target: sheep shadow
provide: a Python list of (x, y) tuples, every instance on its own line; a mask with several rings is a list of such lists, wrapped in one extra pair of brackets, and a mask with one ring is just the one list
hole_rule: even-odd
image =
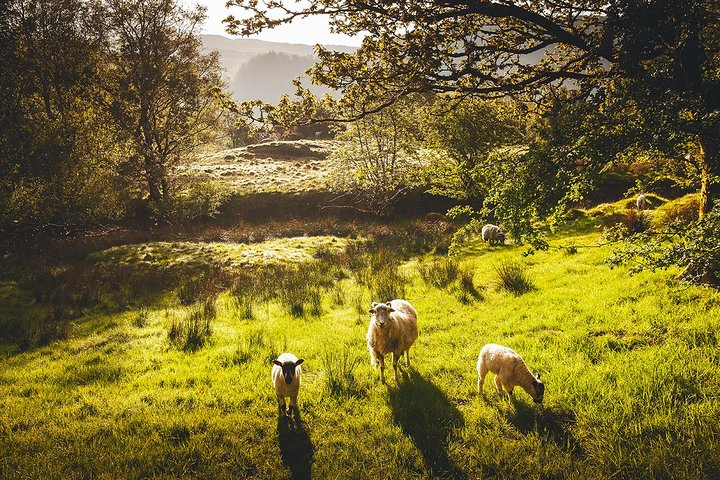
[(311, 465), (314, 452), (314, 447), (302, 422), (299, 410), (295, 409), (293, 417), (287, 417), (284, 415), (278, 415), (277, 426), (278, 441), (283, 462), (289, 469), (291, 473), (291, 478), (299, 480), (307, 479), (311, 479)]
[(461, 413), (449, 400), (443, 391), (413, 369), (403, 375), (403, 381), (395, 388), (389, 389), (389, 402), (395, 422), (412, 441), (421, 453), (432, 476), (464, 480), (465, 476), (449, 456), (448, 451), (449, 438), (453, 431), (464, 426), (464, 420)]
[(507, 416), (508, 421), (520, 432), (525, 435), (536, 431), (541, 437), (549, 439), (562, 449), (566, 451), (574, 458), (582, 456), (584, 451), (580, 443), (574, 436), (571, 429), (576, 420), (575, 414), (568, 411), (555, 411), (541, 407), (539, 412), (532, 407), (519, 401), (515, 401), (515, 410)]

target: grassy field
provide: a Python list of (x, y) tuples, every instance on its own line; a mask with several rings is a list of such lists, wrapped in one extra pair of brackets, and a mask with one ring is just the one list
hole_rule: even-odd
[(327, 158), (336, 146), (336, 142), (319, 140), (299, 140), (297, 141), (280, 141), (258, 144), (201, 155), (190, 163), (178, 167), (177, 173), (179, 177), (188, 180), (213, 180), (221, 183), (237, 194), (251, 194), (273, 192), (304, 192), (316, 190), (325, 190), (328, 177), (332, 164)]
[[(550, 250), (524, 257), (525, 247), (468, 244), (455, 263), (429, 252), (400, 257), (364, 253), (374, 241), (361, 237), (351, 242), (329, 236), (274, 240), (251, 246), (173, 242), (116, 247), (89, 255), (84, 262), (103, 272), (118, 264), (136, 271), (144, 265), (161, 264), (163, 276), (192, 277), (204, 265), (220, 265), (223, 281), (213, 282), (200, 275), (197, 291), (174, 285), (147, 300), (135, 301), (132, 293), (86, 310), (72, 320), (64, 339), (20, 353), (7, 354), (0, 362), (0, 478), (468, 478), (718, 478), (720, 474), (720, 294), (713, 290), (676, 284), (673, 272), (644, 273), (630, 277), (623, 268), (610, 269), (605, 263), (613, 247), (599, 243), (599, 231), (586, 223), (553, 236)], [(402, 366), (399, 385), (389, 375), (386, 387), (370, 365), (365, 343), (369, 303), (394, 289), (417, 308), (420, 335), (411, 352), (413, 367)], [(546, 385), (545, 403), (537, 407), (523, 391), (516, 391), (515, 405), (499, 397), (487, 381), (484, 399), (477, 395), (475, 363), (481, 346), (490, 342), (505, 344), (521, 354)], [(304, 358), (299, 418), (289, 422), (279, 417), (270, 378), (271, 360), (286, 350)], [(6, 272), (0, 285), (6, 312), (23, 307), (39, 316), (41, 310)], [(497, 268), (514, 266), (524, 275), (528, 292), (519, 294), (502, 288)], [(295, 308), (281, 292), (297, 291), (318, 301)], [(188, 341), (193, 319), (202, 321), (194, 343)], [(253, 270), (269, 264), (282, 264), (286, 270)], [(308, 287), (300, 280), (319, 278)]]

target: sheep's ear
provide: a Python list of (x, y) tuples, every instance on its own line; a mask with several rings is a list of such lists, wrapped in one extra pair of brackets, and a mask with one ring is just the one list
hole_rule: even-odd
[(374, 308), (380, 304), (377, 302), (372, 302), (371, 307)]
[(390, 313), (395, 312), (395, 309), (391, 307), (388, 309), (389, 314)]
[(392, 308), (391, 302), (386, 302), (386, 305), (391, 308)]
[(301, 365), (304, 361), (304, 359), (298, 359), (295, 363), (296, 366)]
[(538, 373), (534, 376), (539, 380), (540, 378), (540, 373)]
[(273, 364), (278, 366), (282, 366), (282, 362), (278, 361), (280, 360), (275, 359), (273, 360), (272, 361)]
[(368, 313), (373, 314), (377, 313), (376, 312), (375, 308), (372, 308), (368, 310)]

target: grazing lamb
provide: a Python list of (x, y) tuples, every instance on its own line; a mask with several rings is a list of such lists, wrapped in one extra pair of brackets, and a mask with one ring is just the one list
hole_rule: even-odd
[(483, 395), (483, 385), (485, 377), (488, 372), (495, 374), (495, 386), (498, 393), (502, 394), (504, 389), (509, 399), (513, 399), (512, 394), (514, 386), (522, 387), (533, 399), (535, 403), (542, 403), (544, 394), (544, 385), (540, 380), (539, 373), (536, 377), (528, 369), (522, 358), (510, 348), (495, 344), (486, 344), (482, 349), (478, 357), (477, 367), (478, 375), (478, 394)]
[(417, 313), (410, 303), (404, 300), (396, 299), (386, 303), (373, 302), (369, 311), (372, 315), (366, 337), (371, 359), (371, 364), (375, 367), (378, 363), (380, 367), (380, 381), (385, 384), (384, 368), (385, 370), (384, 356), (393, 352), (393, 365), (396, 384), (398, 380), (398, 361), (405, 352), (408, 367), (410, 363), (409, 350), (418, 336)]
[(648, 200), (644, 194), (639, 194), (636, 200), (636, 205), (638, 210), (643, 210), (647, 209), (648, 204)]
[(482, 238), (484, 242), (488, 242), (492, 245), (498, 243), (505, 244), (505, 234), (500, 227), (490, 224), (486, 224), (482, 229)]
[[(299, 391), (301, 380), (301, 365), (304, 360), (298, 358), (294, 355), (290, 353), (283, 353), (277, 359), (272, 360), (273, 368), (272, 366), (271, 376), (277, 397), (280, 411), (287, 416), (291, 416), (291, 409), (297, 410), (297, 398)], [(285, 397), (290, 397), (290, 406), (286, 409), (285, 401)]]

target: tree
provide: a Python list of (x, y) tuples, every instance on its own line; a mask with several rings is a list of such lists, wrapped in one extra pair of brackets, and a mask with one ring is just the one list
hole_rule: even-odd
[(330, 160), (336, 165), (334, 178), (330, 182), (333, 190), (342, 194), (336, 200), (349, 199), (352, 207), (381, 216), (393, 215), (395, 205), (410, 189), (418, 185), (420, 176), (416, 174), (422, 165), (420, 157), (421, 122), (417, 122), (417, 111), (425, 107), (425, 100), (418, 97), (408, 97), (379, 112), (364, 117), (348, 125), (347, 129), (338, 134), (337, 138), (344, 141), (332, 155)]
[[(720, 195), (720, 130), (720, 80), (717, 74), (720, 60), (720, 8), (718, 0), (620, 0), (611, 2), (588, 0), (569, 2), (550, 0), (530, 0), (525, 2), (461, 0), (390, 2), (343, 0), (311, 0), (294, 9), (277, 0), (265, 1), (229, 1), (250, 11), (251, 15), (243, 20), (227, 18), (230, 33), (253, 34), (306, 15), (328, 15), (334, 31), (351, 35), (368, 32), (360, 48), (354, 53), (333, 52), (317, 46), (320, 61), (310, 70), (313, 80), (344, 92), (349, 102), (363, 102), (361, 116), (383, 108), (412, 93), (432, 91), (492, 97), (511, 95), (547, 104), (560, 85), (571, 88), (573, 101), (591, 100), (616, 82), (625, 82), (627, 99), (635, 101), (635, 107), (646, 110), (645, 118), (652, 129), (667, 121), (682, 140), (697, 143), (702, 182), (700, 214), (706, 214)], [(657, 140), (645, 132), (650, 144)]]
[(120, 193), (123, 189), (122, 180), (115, 171), (125, 152), (123, 143), (115, 141), (115, 130), (110, 118), (95, 100), (101, 95), (100, 80), (105, 72), (106, 65), (102, 58), (102, 45), (104, 34), (89, 3), (79, 0), (13, 0), (0, 3), (0, 152), (0, 223), (3, 228), (20, 225), (41, 226), (52, 224), (82, 223), (121, 216), (123, 209)]
[(202, 55), (200, 41), (196, 34), (205, 14), (204, 8), (198, 7), (191, 11), (179, 7), (174, 0), (108, 0), (106, 10), (107, 27), (110, 38), (108, 44), (108, 58), (112, 67), (107, 84), (110, 111), (132, 144), (131, 168), (143, 176), (150, 204), (162, 213), (170, 194), (168, 171), (184, 156), (208, 139), (217, 124), (220, 114), (216, 104), (216, 98), (222, 85), (220, 69), (216, 54)]

